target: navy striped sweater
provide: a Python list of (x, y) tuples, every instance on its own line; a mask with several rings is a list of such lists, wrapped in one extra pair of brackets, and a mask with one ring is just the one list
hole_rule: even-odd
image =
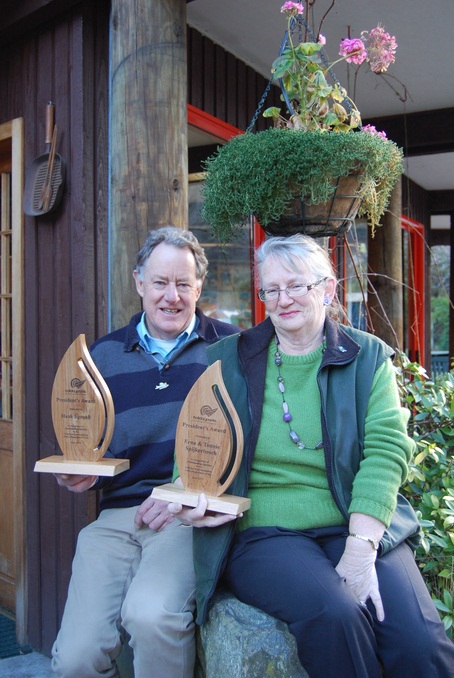
[(105, 336), (94, 343), (90, 351), (111, 392), (115, 408), (115, 424), (113, 436), (106, 456), (130, 459), (130, 469), (112, 478), (100, 478), (93, 488), (102, 490), (100, 509), (128, 507), (139, 505), (148, 497), (154, 487), (171, 481), (174, 459), (174, 449), (176, 425), (182, 404), (191, 387), (207, 366), (206, 347), (223, 337), (237, 332), (238, 328), (214, 319), (209, 319), (197, 308), (199, 323), (197, 330), (198, 337), (188, 343), (162, 367), (140, 347), (137, 326), (141, 318), (141, 313), (134, 315), (128, 325)]

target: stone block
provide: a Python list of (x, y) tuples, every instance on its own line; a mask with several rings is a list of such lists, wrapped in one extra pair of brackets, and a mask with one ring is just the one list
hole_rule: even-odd
[(224, 591), (216, 594), (206, 624), (197, 630), (197, 662), (195, 678), (309, 678), (307, 672), (302, 668), (297, 655), (296, 641), (288, 629), (286, 624), (251, 606), (242, 603), (231, 594)]

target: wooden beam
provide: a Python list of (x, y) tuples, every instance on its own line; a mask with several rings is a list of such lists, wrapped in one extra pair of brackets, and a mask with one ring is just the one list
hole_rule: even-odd
[(363, 121), (363, 125), (372, 124), (380, 131), (385, 131), (389, 139), (393, 140), (397, 145), (403, 148), (406, 156), (424, 155), (454, 151), (454, 108), (443, 109), (420, 112), (402, 115), (371, 118)]
[(431, 214), (445, 214), (454, 212), (454, 190), (445, 190), (441, 191), (428, 191), (428, 209)]

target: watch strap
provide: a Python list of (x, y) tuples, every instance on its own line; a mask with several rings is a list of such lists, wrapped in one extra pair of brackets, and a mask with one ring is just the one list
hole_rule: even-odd
[(349, 532), (348, 536), (365, 541), (366, 541), (370, 543), (374, 551), (378, 551), (379, 545), (379, 541), (356, 533), (353, 533)]

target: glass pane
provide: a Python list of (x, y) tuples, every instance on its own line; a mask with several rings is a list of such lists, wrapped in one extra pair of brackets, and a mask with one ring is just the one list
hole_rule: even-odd
[(409, 231), (403, 228), (402, 233), (402, 242), (403, 274), (404, 281), (403, 292), (403, 306), (404, 328), (404, 340), (403, 351), (409, 356), (414, 357), (410, 349), (409, 322), (409, 317), (413, 307), (413, 296), (412, 281), (413, 277), (408, 273), (411, 271), (412, 257), (411, 239)]
[(200, 191), (203, 181), (189, 182), (189, 228), (196, 236), (204, 248), (209, 262), (208, 274), (198, 304), (206, 315), (237, 325), (241, 328), (247, 328), (251, 326), (251, 280), (250, 255), (249, 228), (245, 226), (240, 236), (232, 243), (221, 247), (218, 242), (214, 240), (210, 232), (208, 224), (204, 222), (200, 214), (201, 202)]
[(1, 173), (0, 208), (1, 217), (0, 228), (0, 397), (0, 419), (12, 419), (12, 283), (12, 271), (11, 248), (12, 243), (11, 220), (11, 175), (7, 173)]
[(450, 246), (440, 246), (431, 247), (431, 327), (432, 349), (436, 354), (440, 352), (446, 355), (446, 364), (449, 348), (449, 316), (450, 302), (449, 298), (450, 282)]
[(367, 331), (367, 318), (365, 306), (365, 300), (367, 304), (367, 222), (358, 220), (354, 224), (346, 236), (350, 247), (351, 255), (347, 252), (346, 257), (346, 279), (339, 283), (345, 287), (345, 303), (349, 322), (356, 328)]

